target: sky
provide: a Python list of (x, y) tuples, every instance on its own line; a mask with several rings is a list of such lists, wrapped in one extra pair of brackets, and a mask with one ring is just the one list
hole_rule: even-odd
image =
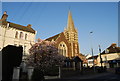
[[(102, 51), (108, 47), (113, 43), (118, 43), (118, 3), (116, 2), (3, 2), (2, 5), (2, 13), (0, 16), (1, 17), (4, 11), (7, 11), (8, 17), (8, 19), (7, 20), (14, 23), (26, 26), (31, 23), (33, 30), (34, 28), (37, 32), (36, 39), (38, 38), (45, 39), (49, 37), (53, 36), (64, 31), (64, 29), (67, 25), (68, 13), (69, 9), (71, 12), (75, 27), (78, 29), (78, 33), (80, 52), (83, 54), (91, 54), (91, 49), (92, 47), (94, 51), (94, 55), (96, 55), (99, 53), (98, 49), (98, 45), (100, 45), (102, 50)], [(94, 33), (90, 34), (91, 30)]]

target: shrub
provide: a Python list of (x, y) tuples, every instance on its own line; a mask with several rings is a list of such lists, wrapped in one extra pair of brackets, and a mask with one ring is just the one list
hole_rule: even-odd
[(58, 53), (58, 50), (55, 45), (57, 43), (53, 41), (49, 42), (51, 41), (47, 41), (41, 40), (39, 38), (39, 41), (33, 45), (32, 46), (29, 51), (30, 54), (27, 58), (27, 62), (26, 60), (27, 66), (32, 66), (36, 68), (36, 67), (42, 70), (42, 72), (43, 70), (45, 74), (50, 75), (58, 75), (58, 71), (56, 67), (56, 65), (63, 65), (64, 63), (64, 59), (66, 58), (62, 55)]
[(36, 68), (35, 68), (32, 75), (31, 80), (34, 81), (44, 81), (44, 75), (42, 71), (40, 69)]
[(55, 66), (51, 67), (50, 68), (45, 70), (44, 73), (45, 76), (58, 76), (59, 74), (59, 67)]

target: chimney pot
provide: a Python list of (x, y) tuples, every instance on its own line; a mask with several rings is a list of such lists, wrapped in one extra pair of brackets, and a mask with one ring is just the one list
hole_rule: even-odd
[(31, 27), (33, 25), (29, 24), (28, 23), (27, 27)]
[(6, 12), (5, 10), (3, 14), (7, 14), (7, 10)]

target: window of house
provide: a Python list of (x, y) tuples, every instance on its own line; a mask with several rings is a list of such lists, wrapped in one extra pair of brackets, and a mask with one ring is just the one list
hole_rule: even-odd
[(23, 32), (20, 32), (20, 39), (23, 39)]
[(24, 48), (23, 52), (24, 50), (24, 55), (26, 55), (26, 46), (25, 44)]
[(18, 32), (16, 30), (15, 37), (16, 38), (18, 38)]
[(22, 45), (18, 45), (21, 47), (22, 47)]
[(27, 34), (25, 34), (25, 40), (27, 40)]
[(17, 46), (17, 44), (14, 44), (14, 46)]
[(89, 64), (93, 64), (93, 61), (89, 61)]
[(107, 61), (107, 56), (104, 57), (105, 61)]
[(109, 49), (107, 49), (106, 48), (105, 53), (109, 53)]

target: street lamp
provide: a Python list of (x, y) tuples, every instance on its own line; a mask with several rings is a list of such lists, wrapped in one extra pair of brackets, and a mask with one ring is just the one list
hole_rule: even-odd
[(101, 68), (102, 66), (102, 62), (101, 53), (101, 49), (99, 44), (99, 48), (100, 58)]
[[(93, 59), (93, 71), (95, 72), (95, 64), (94, 64), (94, 53), (93, 53), (93, 47), (92, 47), (92, 38), (91, 38), (91, 53), (92, 53), (92, 59)], [(90, 35), (92, 35), (93, 32), (90, 32)], [(92, 37), (92, 36), (91, 36)]]

